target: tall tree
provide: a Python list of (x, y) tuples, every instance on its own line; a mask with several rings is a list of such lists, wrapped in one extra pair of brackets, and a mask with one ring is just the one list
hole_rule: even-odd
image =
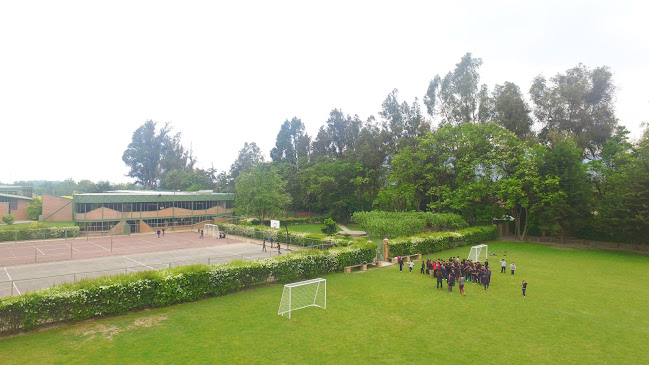
[(232, 164), (230, 168), (230, 179), (237, 181), (236, 180), (240, 174), (244, 173), (248, 173), (256, 166), (264, 162), (264, 157), (260, 149), (255, 142), (250, 142), (252, 143), (245, 142), (243, 147), (239, 152), (236, 160)]
[[(424, 104), (427, 106), (428, 114), (435, 118), (439, 118), (442, 125), (448, 123), (452, 124), (475, 123), (479, 121), (480, 101), (481, 103), (479, 88), (480, 75), (478, 70), (482, 63), (482, 59), (478, 58), (473, 58), (471, 53), (466, 53), (461, 60), (456, 66), (453, 72), (449, 72), (442, 79), (438, 74), (430, 81), (428, 89), (424, 99)], [(483, 109), (482, 114), (486, 113)]]
[(278, 216), (283, 214), (285, 209), (290, 203), (291, 199), (285, 190), (285, 183), (277, 173), (273, 171), (270, 164), (259, 164), (250, 170), (239, 175), (236, 181), (235, 204), (237, 211), (255, 215), (262, 221), (266, 218), (273, 216)]
[(617, 124), (614, 106), (615, 87), (612, 81), (612, 74), (607, 67), (599, 67), (591, 70), (583, 64), (579, 65), (555, 76), (548, 81), (540, 75), (535, 78), (530, 89), (530, 93), (534, 106), (534, 115), (544, 126), (539, 136), (550, 142), (550, 132), (572, 135), (578, 146), (582, 149), (584, 157), (595, 158), (599, 152), (603, 143), (610, 138)]
[(123, 162), (131, 169), (127, 175), (136, 179), (136, 183), (141, 185), (146, 189), (154, 189), (158, 187), (160, 179), (162, 178), (163, 174), (174, 169), (186, 169), (193, 164), (193, 157), (184, 149), (180, 143), (180, 134), (170, 137), (171, 128), (168, 122), (156, 133), (156, 127), (157, 123), (149, 120), (137, 129), (133, 134), (131, 143), (128, 146), (122, 157)]
[(275, 147), (271, 150), (270, 155), (273, 162), (286, 162), (298, 166), (298, 160), (300, 145), (300, 140), (305, 136), (305, 128), (301, 120), (294, 116), (291, 121), (286, 120), (282, 125), (276, 139)]
[(516, 134), (521, 140), (531, 136), (532, 132), (531, 128), (534, 120), (530, 117), (531, 110), (527, 104), (520, 89), (516, 84), (510, 82), (506, 82), (502, 85), (496, 85), (493, 92), (493, 119), (500, 125)]

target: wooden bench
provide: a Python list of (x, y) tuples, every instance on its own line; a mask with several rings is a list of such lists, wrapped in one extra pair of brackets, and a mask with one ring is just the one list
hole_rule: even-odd
[[(367, 269), (367, 263), (363, 263), (361, 264), (353, 265), (345, 267), (344, 268), (344, 273), (351, 273), (352, 268), (360, 267), (360, 271), (366, 271)], [(372, 264), (374, 264), (373, 262)]]
[[(421, 260), (422, 258), (422, 254), (414, 254), (410, 255), (404, 255), (400, 257), (403, 258), (405, 262), (410, 261), (412, 257), (416, 257), (416, 259)], [(397, 263), (398, 261), (399, 260), (395, 257), (390, 259), (392, 263)]]

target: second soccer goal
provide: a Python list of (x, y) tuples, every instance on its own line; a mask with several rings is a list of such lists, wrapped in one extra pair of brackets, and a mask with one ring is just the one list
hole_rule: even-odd
[(287, 314), (289, 319), (291, 318), (291, 312), (300, 309), (312, 306), (318, 307), (326, 309), (326, 279), (320, 278), (308, 280), (284, 285), (283, 292), (278, 312), (278, 314), (284, 316)]

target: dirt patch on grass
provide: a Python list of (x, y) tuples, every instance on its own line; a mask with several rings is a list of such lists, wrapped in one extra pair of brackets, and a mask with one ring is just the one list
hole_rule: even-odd
[(121, 333), (141, 328), (149, 328), (154, 326), (161, 325), (163, 321), (168, 318), (165, 316), (150, 316), (152, 317), (141, 318), (137, 319), (132, 323), (122, 327), (114, 325), (110, 326), (100, 325), (95, 325), (89, 328), (81, 329), (74, 332), (75, 335), (85, 337), (86, 340), (91, 340), (98, 337), (110, 340), (115, 336)]

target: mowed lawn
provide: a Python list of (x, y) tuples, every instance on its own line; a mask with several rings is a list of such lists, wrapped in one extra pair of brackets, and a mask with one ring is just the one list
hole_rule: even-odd
[[(643, 364), (649, 357), (649, 289), (649, 257), (626, 252), (566, 249), (511, 242), (491, 242), (488, 252), (500, 254), (489, 259), (493, 269), (491, 290), (485, 292), (479, 285), (467, 284), (465, 297), (461, 297), (456, 287), (452, 293), (435, 289), (435, 281), (419, 273), (420, 261), (412, 273), (398, 271), (398, 266), (327, 276), (327, 309), (309, 308), (294, 312), (292, 320), (276, 315), (283, 287), (276, 285), (191, 303), (76, 324), (0, 340), (1, 364), (52, 363), (144, 363), (331, 364), (417, 363), (540, 364)], [(518, 267), (515, 276), (500, 273), (498, 260), (506, 249), (508, 263), (515, 261)], [(429, 257), (467, 256), (469, 247), (434, 254)], [(528, 297), (522, 298), (520, 283), (528, 280)]]

